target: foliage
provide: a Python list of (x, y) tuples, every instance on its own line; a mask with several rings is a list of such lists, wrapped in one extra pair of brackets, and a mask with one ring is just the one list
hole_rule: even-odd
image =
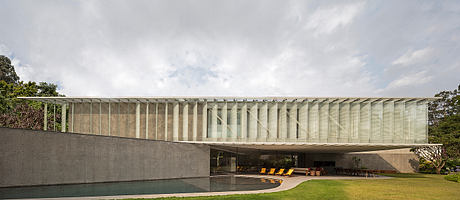
[(11, 65), (11, 61), (8, 57), (1, 55), (0, 56), (0, 80), (4, 81), (7, 83), (17, 83), (19, 80), (19, 78), (15, 71), (14, 67), (15, 66)]
[(444, 119), (440, 120), (436, 126), (430, 128), (430, 143), (442, 143), (446, 150), (448, 157), (453, 159), (460, 158), (460, 114), (456, 114), (454, 115), (446, 116)]
[(446, 180), (460, 183), (460, 174), (456, 173), (458, 174), (453, 174), (447, 175), (444, 177)]
[(445, 148), (441, 146), (424, 146), (422, 147), (418, 147), (413, 149), (414, 153), (420, 158), (424, 160), (429, 162), (435, 169), (437, 174), (441, 174), (441, 169), (445, 166), (447, 158), (447, 155), (445, 151)]
[[(62, 96), (57, 91), (57, 85), (44, 82), (37, 83), (35, 82), (21, 82), (14, 71), (14, 68), (8, 58), (0, 55), (0, 61), (2, 65), (2, 71), (0, 83), (0, 126), (4, 127), (36, 129), (42, 129), (44, 116), (43, 112), (43, 103), (30, 101), (19, 99), (16, 97), (29, 96)], [(50, 104), (47, 115), (48, 121), (48, 130), (52, 130), (55, 125), (58, 131), (61, 124), (57, 121), (60, 121), (61, 106), (56, 106), (55, 110), (54, 105)], [(8, 69), (9, 73), (8, 74), (3, 72), (3, 68)], [(56, 124), (54, 121), (54, 113), (56, 113)], [(4, 78), (5, 73), (7, 76)]]
[(456, 159), (450, 159), (446, 161), (446, 163), (445, 167), (448, 172), (460, 172), (460, 158)]
[(452, 159), (460, 158), (460, 112), (459, 114), (460, 106), (460, 84), (458, 88), (451, 91), (443, 91), (435, 95), (437, 97), (441, 97), (441, 99), (435, 101), (429, 104), (429, 143), (442, 143), (446, 150), (447, 156)]
[(361, 164), (361, 159), (355, 156), (352, 157), (353, 168), (357, 169), (360, 168)]

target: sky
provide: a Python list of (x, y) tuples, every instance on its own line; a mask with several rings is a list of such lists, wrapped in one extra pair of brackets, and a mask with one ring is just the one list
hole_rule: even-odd
[(352, 1), (226, 0), (180, 0), (148, 1), (132, 0), (94, 1), (0, 0), (0, 54), (8, 56), (12, 61), (21, 80), (56, 83), (60, 92), (68, 96), (296, 96), (429, 97), (440, 91), (455, 89), (460, 83), (460, 1)]

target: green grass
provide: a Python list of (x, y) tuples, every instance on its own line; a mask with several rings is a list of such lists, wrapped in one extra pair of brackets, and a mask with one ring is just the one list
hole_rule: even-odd
[(304, 200), (313, 199), (367, 199), (365, 200), (379, 199), (447, 199), (451, 200), (460, 199), (460, 184), (455, 182), (445, 180), (443, 175), (419, 174), (386, 174), (395, 178), (391, 179), (377, 179), (341, 180), (313, 180), (305, 182), (290, 190), (279, 192), (264, 194), (230, 195), (226, 196), (203, 197), (174, 198), (162, 198), (168, 200), (172, 200), (181, 199), (179, 200), (212, 199), (220, 200), (239, 199), (262, 199), (266, 200), (277, 199), (291, 200), (300, 199)]

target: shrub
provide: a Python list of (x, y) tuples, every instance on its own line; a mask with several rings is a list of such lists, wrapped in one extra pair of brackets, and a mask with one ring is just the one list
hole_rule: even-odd
[(460, 183), (460, 174), (457, 173), (457, 174), (446, 175), (444, 178), (449, 181), (452, 181)]

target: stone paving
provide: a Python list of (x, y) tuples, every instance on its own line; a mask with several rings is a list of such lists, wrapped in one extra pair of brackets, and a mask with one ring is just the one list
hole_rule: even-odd
[(237, 194), (248, 194), (269, 193), (282, 191), (291, 189), (295, 187), (304, 181), (320, 179), (338, 180), (341, 179), (387, 179), (391, 177), (380, 176), (365, 178), (367, 177), (349, 176), (298, 176), (286, 177), (266, 175), (234, 175), (240, 177), (265, 178), (282, 180), (281, 185), (275, 188), (267, 189), (263, 190), (241, 191), (235, 191), (213, 192), (191, 193), (185, 193), (163, 194), (153, 194), (131, 195), (109, 196), (78, 197), (52, 198), (46, 198), (46, 200), (58, 199), (61, 200), (85, 200), (108, 199), (116, 199), (139, 198), (150, 198), (173, 197), (185, 197), (208, 196), (230, 195)]

